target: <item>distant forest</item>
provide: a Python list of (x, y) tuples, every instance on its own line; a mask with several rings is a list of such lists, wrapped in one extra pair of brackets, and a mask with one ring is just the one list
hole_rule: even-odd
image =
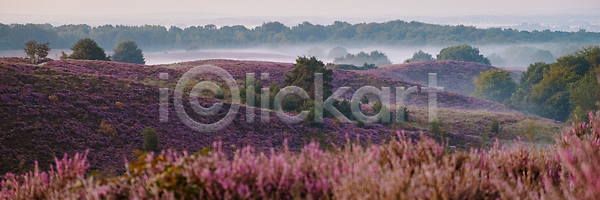
[(111, 50), (120, 42), (131, 40), (136, 42), (143, 50), (157, 51), (173, 49), (186, 49), (190, 50), (212, 48), (236, 48), (253, 47), (261, 45), (273, 45), (326, 44), (337, 45), (349, 43), (360, 46), (376, 45), (389, 46), (405, 45), (410, 46), (433, 45), (453, 45), (462, 43), (475, 44), (513, 44), (557, 42), (596, 43), (600, 42), (600, 33), (581, 30), (577, 32), (546, 31), (523, 31), (497, 28), (481, 29), (469, 26), (459, 25), (455, 26), (430, 24), (418, 22), (408, 22), (398, 20), (382, 23), (367, 23), (353, 24), (337, 21), (330, 25), (317, 25), (306, 22), (292, 27), (288, 27), (278, 22), (271, 22), (249, 29), (244, 26), (226, 26), (219, 28), (212, 24), (203, 26), (192, 26), (184, 29), (173, 26), (169, 28), (154, 25), (138, 26), (107, 25), (96, 27), (92, 27), (88, 25), (65, 25), (54, 27), (49, 24), (0, 24), (0, 50), (22, 50), (24, 43), (32, 39), (42, 43), (50, 43), (50, 48), (61, 49), (66, 49), (70, 47), (79, 39), (88, 37), (93, 39), (104, 49)]

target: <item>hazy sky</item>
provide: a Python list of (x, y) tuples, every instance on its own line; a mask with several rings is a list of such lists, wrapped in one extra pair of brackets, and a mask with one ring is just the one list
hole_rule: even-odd
[(411, 15), (442, 16), (481, 15), (527, 15), (564, 13), (573, 14), (593, 14), (600, 9), (600, 1), (596, 0), (457, 0), (453, 1), (445, 0), (292, 0), (195, 0), (106, 0), (102, 1), (96, 0), (1, 0), (0, 13), (5, 14), (50, 15), (111, 15), (134, 14), (145, 14), (171, 12), (198, 12), (215, 13), (239, 16), (317, 16), (321, 17), (378, 16), (407, 16)]

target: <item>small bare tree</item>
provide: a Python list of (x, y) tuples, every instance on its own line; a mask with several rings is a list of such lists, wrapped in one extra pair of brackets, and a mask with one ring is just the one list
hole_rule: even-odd
[(51, 48), (48, 47), (49, 43), (39, 44), (34, 40), (31, 40), (27, 42), (26, 41), (24, 50), (26, 54), (30, 59), (33, 64), (34, 64), (38, 63), (39, 59), (47, 57)]
[(35, 40), (31, 40), (27, 42), (26, 41), (24, 50), (26, 54), (30, 59), (32, 63), (35, 63), (36, 59), (36, 54), (37, 42)]

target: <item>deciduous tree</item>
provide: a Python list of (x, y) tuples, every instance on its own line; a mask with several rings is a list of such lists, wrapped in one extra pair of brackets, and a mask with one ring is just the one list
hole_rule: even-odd
[(516, 88), (516, 83), (511, 79), (509, 71), (501, 70), (489, 70), (481, 73), (480, 77), (477, 78), (475, 82), (476, 87), (475, 92), (471, 95), (478, 97), (498, 102), (502, 102), (507, 99), (510, 98), (511, 94), (515, 92)]
[(26, 54), (30, 59), (33, 64), (37, 63), (40, 58), (46, 58), (50, 50), (49, 46), (48, 48), (49, 43), (38, 44), (35, 40), (31, 40), (25, 43), (24, 51)]
[(98, 46), (98, 45), (95, 41), (89, 38), (83, 38), (85, 39), (81, 39), (72, 46), (71, 49), (74, 52), (68, 57), (72, 59), (87, 60), (106, 60), (106, 61), (110, 60), (106, 55), (105, 50)]
[(136, 43), (132, 41), (125, 41), (127, 42), (122, 42), (118, 44), (116, 48), (114, 49), (114, 53), (112, 56), (112, 61), (131, 63), (141, 64), (145, 64), (145, 60), (141, 49), (139, 48), (138, 47)]
[(406, 63), (412, 62), (416, 62), (433, 61), (434, 60), (433, 56), (431, 54), (423, 52), (421, 49), (413, 54), (412, 58), (410, 58), (404, 61)]
[(485, 64), (490, 65), (490, 61), (482, 55), (480, 53), (478, 48), (465, 44), (461, 45), (443, 48), (437, 56), (437, 60), (454, 60), (472, 62), (476, 62)]

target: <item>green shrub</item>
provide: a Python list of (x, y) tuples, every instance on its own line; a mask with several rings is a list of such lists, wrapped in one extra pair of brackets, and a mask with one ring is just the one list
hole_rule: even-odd
[(373, 111), (376, 113), (378, 113), (381, 109), (383, 106), (383, 104), (379, 101), (377, 101), (372, 107)]
[(342, 102), (338, 101), (334, 102), (333, 105), (335, 107), (346, 117), (350, 120), (354, 120), (355, 119), (353, 114), (352, 114), (350, 101), (344, 100), (340, 101)]
[(369, 53), (363, 52), (361, 51), (360, 53), (356, 54), (347, 54), (344, 56), (335, 58), (333, 62), (335, 64), (350, 64), (356, 66), (362, 66), (367, 68), (371, 68), (371, 67), (375, 68), (375, 66), (387, 65), (392, 64), (388, 57), (383, 53), (379, 51), (376, 50)]
[(488, 65), (490, 65), (490, 60), (481, 55), (478, 48), (465, 44), (462, 45), (454, 46), (443, 48), (437, 56), (437, 60), (452, 60), (472, 62), (476, 62)]
[(372, 107), (373, 111), (378, 114), (381, 110), (382, 108), (386, 108), (387, 109), (384, 110), (388, 112), (381, 113), (385, 116), (385, 115), (389, 115), (389, 111), (386, 106), (384, 105), (379, 101), (377, 101)]
[(143, 140), (142, 149), (144, 151), (151, 152), (149, 151), (156, 152), (158, 151), (158, 135), (155, 129), (151, 127), (146, 127), (142, 133)]
[(132, 41), (125, 41), (127, 42), (122, 42), (118, 44), (114, 51), (112, 58), (113, 61), (131, 63), (141, 64), (145, 64), (145, 60), (143, 56), (142, 50), (138, 47), (136, 43)]
[(361, 103), (365, 104), (369, 104), (369, 99), (366, 95), (361, 98)]
[(308, 93), (311, 98), (315, 96), (315, 81), (314, 73), (322, 73), (323, 77), (323, 95), (322, 93), (324, 99), (328, 98), (332, 93), (333, 86), (330, 84), (333, 79), (333, 71), (325, 68), (325, 66), (322, 61), (319, 60), (315, 57), (298, 57), (291, 72), (284, 75), (283, 86), (295, 86), (299, 87), (303, 89)]
[(222, 100), (224, 99), (224, 94), (222, 90), (217, 90), (217, 93), (215, 94), (215, 98)]
[[(260, 107), (261, 103), (261, 90), (263, 86), (263, 85), (260, 79), (257, 80), (255, 79), (252, 85), (254, 88), (254, 94), (255, 98), (254, 103), (254, 107)], [(247, 103), (246, 96), (247, 89), (244, 87), (240, 89), (240, 96), (242, 103)], [(252, 81), (250, 80), (245, 80), (248, 81)], [(253, 76), (252, 79), (254, 79)]]
[(279, 86), (276, 82), (272, 82), (269, 88), (269, 97), (270, 107), (273, 108), (275, 97), (280, 90), (280, 88)]
[(33, 64), (37, 64), (40, 58), (41, 59), (46, 58), (50, 50), (49, 46), (48, 48), (49, 43), (45, 43), (39, 44), (34, 40), (31, 40), (27, 42), (26, 41), (24, 51), (26, 54), (30, 59)]
[(95, 41), (89, 38), (85, 38), (81, 39), (77, 42), (70, 48), (73, 52), (72, 54), (67, 57), (71, 59), (88, 60), (103, 60), (108, 61), (110, 60), (106, 55), (104, 50), (100, 47), (98, 45)]
[(405, 122), (409, 122), (409, 113), (410, 115), (408, 108), (404, 106), (403, 106), (399, 109), (404, 111), (404, 117), (403, 115), (404, 121)]
[(290, 112), (295, 111), (299, 112), (302, 107), (306, 101), (304, 101), (299, 97), (295, 95), (288, 95), (284, 97), (281, 102), (281, 108), (283, 111)]
[(517, 85), (510, 76), (510, 72), (505, 70), (498, 69), (498, 70), (493, 69), (483, 72), (481, 72), (479, 77), (474, 81), (476, 88), (472, 95), (472, 96), (502, 103), (506, 100), (510, 98), (513, 93), (516, 92)]
[(435, 119), (435, 120), (431, 122), (431, 129), (432, 133), (434, 133), (443, 136), (445, 134), (445, 130), (441, 127), (443, 123), (441, 120), (437, 119)]
[(404, 63), (417, 62), (431, 61), (435, 60), (431, 54), (423, 52), (421, 49), (413, 54), (412, 58), (410, 58), (404, 61)]
[(494, 133), (498, 134), (500, 130), (499, 128), (499, 124), (498, 120), (492, 120), (490, 123), (490, 130), (493, 134)]

